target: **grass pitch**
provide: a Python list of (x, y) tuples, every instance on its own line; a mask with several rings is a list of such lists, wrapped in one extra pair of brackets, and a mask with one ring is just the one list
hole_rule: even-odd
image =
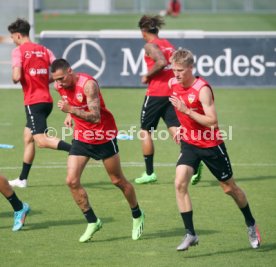
[[(78, 208), (73, 201), (65, 183), (66, 169), (66, 155), (62, 152), (45, 149), (38, 149), (29, 180), (29, 187), (25, 189), (15, 189), (18, 196), (31, 205), (32, 210), (22, 231), (15, 233), (11, 231), (13, 216), (9, 203), (1, 196), (0, 227), (0, 243), (1, 247), (0, 262), (5, 266), (162, 266), (221, 266), (227, 262), (229, 266), (265, 267), (274, 265), (275, 261), (276, 238), (275, 229), (276, 214), (274, 205), (276, 184), (275, 173), (276, 168), (275, 159), (276, 144), (274, 138), (276, 127), (274, 122), (276, 90), (262, 89), (258, 90), (222, 89), (215, 89), (215, 94), (220, 123), (224, 130), (232, 126), (232, 140), (226, 141), (237, 182), (246, 192), (253, 212), (259, 225), (263, 240), (261, 248), (255, 251), (249, 247), (245, 225), (241, 214), (230, 197), (225, 196), (215, 180), (205, 167), (202, 180), (197, 186), (190, 186), (190, 191), (193, 202), (195, 224), (200, 240), (199, 246), (193, 247), (182, 253), (175, 250), (183, 235), (183, 226), (176, 205), (173, 181), (176, 161), (178, 156), (178, 147), (170, 140), (156, 140), (155, 170), (158, 176), (158, 182), (154, 184), (135, 186), (139, 202), (146, 214), (146, 221), (144, 234), (141, 240), (131, 241), (131, 232), (132, 222), (129, 208), (120, 191), (111, 185), (103, 167), (99, 162), (91, 161), (83, 174), (82, 181), (89, 194), (90, 200), (97, 214), (104, 221), (103, 229), (95, 235), (92, 242), (85, 244), (78, 243), (78, 239), (86, 227), (86, 221)], [(11, 179), (19, 175), (23, 150), (21, 135), (25, 122), (24, 110), (22, 103), (22, 93), (18, 90), (1, 90), (0, 95), (2, 102), (0, 109), (2, 115), (0, 121), (0, 142), (16, 145), (14, 149), (1, 149), (1, 172)], [(137, 89), (104, 89), (103, 94), (107, 105), (114, 114), (120, 130), (127, 130), (132, 126), (139, 128), (139, 113), (145, 90)], [(139, 141), (136, 137), (133, 141), (119, 141), (120, 153), (124, 172), (131, 182), (144, 171), (144, 166)], [(56, 128), (61, 137), (64, 115), (55, 106), (49, 121), (49, 126)], [(165, 125), (161, 123), (158, 131), (165, 130)], [(56, 104), (58, 96), (54, 93)]]
[[(245, 13), (229, 14), (193, 14), (182, 13), (178, 18), (166, 17), (165, 18), (166, 25), (164, 27), (165, 30), (179, 29), (180, 30), (195, 30), (218, 31), (276, 31), (276, 18), (275, 14), (249, 14)], [(118, 29), (134, 29), (138, 30), (138, 22), (142, 14), (134, 14), (100, 15), (78, 14), (73, 15), (67, 14), (40, 14), (40, 13), (35, 15), (35, 30), (38, 35), (43, 30), (82, 30), (86, 31), (93, 30)]]

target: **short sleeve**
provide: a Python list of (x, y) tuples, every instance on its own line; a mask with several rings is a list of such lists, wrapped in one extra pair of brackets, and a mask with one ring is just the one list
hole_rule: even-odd
[(13, 49), (12, 54), (12, 67), (22, 67), (21, 51), (20, 51), (19, 47), (17, 47)]

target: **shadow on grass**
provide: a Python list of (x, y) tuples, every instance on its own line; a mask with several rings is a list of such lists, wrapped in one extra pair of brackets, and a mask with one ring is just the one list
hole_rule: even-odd
[[(32, 223), (30, 224), (26, 223), (26, 227), (23, 228), (26, 230), (35, 230), (46, 229), (52, 227), (60, 227), (74, 225), (82, 225), (86, 226), (87, 223), (86, 222), (84, 218), (80, 218), (82, 219), (74, 220), (51, 220), (45, 221), (38, 223)], [(103, 218), (103, 220), (104, 223), (108, 223), (113, 221), (115, 220), (111, 217), (107, 217)]]
[(252, 249), (251, 247), (243, 248), (236, 249), (232, 250), (214, 251), (209, 253), (201, 254), (197, 251), (196, 255), (189, 255), (184, 252), (185, 258), (192, 258), (207, 257), (221, 255), (228, 254), (241, 253), (239, 252), (253, 251), (257, 253), (262, 253), (274, 250), (276, 249), (276, 243), (272, 243), (268, 244), (265, 244), (261, 245), (261, 247), (257, 249)]
[[(42, 214), (42, 212), (37, 212), (33, 210), (31, 211), (31, 215), (28, 215), (25, 225), (23, 229), (25, 231), (35, 230), (46, 229), (53, 227), (60, 227), (74, 225), (82, 225), (86, 226), (86, 220), (83, 218), (76, 220), (46, 220), (42, 222), (34, 223), (28, 223), (28, 221), (29, 217), (35, 214)], [(105, 223), (109, 223), (114, 221), (115, 220), (111, 217), (104, 217), (103, 219), (101, 218), (104, 224)], [(5, 217), (9, 217), (13, 218), (13, 214), (6, 212)], [(12, 227), (10, 226), (2, 226), (0, 229), (6, 229)], [(1, 218), (2, 216), (3, 212), (2, 214), (1, 212)]]
[[(143, 239), (163, 238), (172, 237), (176, 236), (183, 237), (185, 233), (184, 232), (183, 228), (174, 228), (176, 229), (162, 230), (157, 232), (149, 233), (145, 233), (145, 236), (144, 234)], [(197, 230), (196, 232), (200, 235), (210, 235), (220, 232), (216, 230)]]
[[(82, 182), (82, 185), (86, 188), (95, 188), (105, 190), (113, 190), (114, 187), (108, 177), (103, 177), (102, 181), (93, 182), (92, 178), (90, 182)], [(272, 180), (276, 179), (276, 178), (275, 174), (274, 176), (270, 175), (272, 176), (262, 176), (240, 177), (235, 177), (235, 181), (238, 182), (248, 182), (257, 181)], [(134, 180), (130, 179), (127, 180), (132, 183), (135, 187), (152, 186), (168, 185), (172, 185), (174, 184), (174, 180), (173, 178), (167, 180), (163, 179), (159, 179), (157, 182), (153, 183), (137, 185), (135, 184)], [(198, 184), (193, 186), (194, 187), (208, 187), (219, 186), (219, 184), (215, 177), (213, 177), (213, 180), (204, 180), (204, 173), (202, 179)], [(63, 183), (53, 184), (48, 184), (40, 185), (42, 184), (34, 185), (29, 185), (27, 186), (31, 188), (42, 187), (65, 187), (67, 188), (65, 181)]]
[[(81, 183), (84, 188), (95, 188), (99, 189), (108, 190), (115, 188), (114, 187), (108, 177), (106, 181), (93, 182), (93, 180), (90, 182), (83, 182)], [(67, 189), (68, 187), (66, 184), (65, 180), (63, 183), (51, 184), (42, 184), (32, 185), (28, 185), (28, 188), (39, 188), (64, 187)]]
[[(260, 176), (242, 177), (236, 177), (234, 176), (235, 181), (238, 182), (248, 182), (259, 181), (270, 180), (274, 180), (276, 179), (276, 175), (272, 176)], [(213, 176), (213, 180), (204, 180), (204, 176), (201, 181), (196, 185), (191, 185), (189, 186), (194, 188), (199, 187), (204, 187), (215, 186), (219, 186), (219, 184), (218, 180), (214, 177)], [(173, 179), (172, 181), (164, 182), (160, 180), (158, 184), (158, 180), (154, 185), (156, 185), (161, 184), (159, 185), (173, 184)], [(146, 186), (145, 184), (144, 186)]]
[(106, 190), (114, 190), (112, 189), (116, 188), (111, 182), (107, 176), (107, 179), (103, 181), (93, 182), (93, 181), (86, 183), (88, 182), (82, 183), (83, 187), (88, 188), (94, 188)]
[[(272, 180), (276, 179), (276, 176), (260, 176), (242, 177), (236, 177), (234, 176), (235, 181), (238, 182), (251, 182), (268, 180)], [(214, 181), (207, 181), (201, 180), (199, 184), (196, 186), (217, 186), (219, 185), (217, 180), (214, 177)]]
[[(152, 232), (150, 233), (146, 231), (147, 232), (144, 232), (142, 238), (141, 236), (141, 240), (149, 241), (150, 240), (163, 238), (176, 237), (180, 237), (180, 238), (184, 236), (184, 232), (183, 228), (176, 228), (174, 229), (164, 230), (160, 230), (157, 232)], [(126, 236), (121, 236), (111, 237), (107, 239), (102, 240), (98, 240), (95, 242), (101, 242), (112, 241), (128, 239), (131, 237), (128, 235)], [(212, 230), (198, 230), (200, 231), (196, 231), (201, 235), (208, 235), (217, 233), (220, 231)], [(112, 230), (110, 229), (111, 230), (111, 234), (112, 234)]]

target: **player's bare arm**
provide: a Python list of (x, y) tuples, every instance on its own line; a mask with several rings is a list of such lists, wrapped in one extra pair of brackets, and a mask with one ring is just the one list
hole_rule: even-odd
[(169, 99), (170, 101), (176, 109), (183, 113), (187, 115), (198, 123), (204, 126), (208, 127), (212, 127), (216, 128), (218, 125), (217, 115), (213, 99), (213, 96), (210, 88), (206, 86), (201, 89), (201, 90), (199, 94), (199, 99), (203, 107), (204, 113), (206, 114), (200, 114), (197, 112), (187, 107), (182, 99), (175, 96), (171, 96)]
[(94, 81), (90, 80), (85, 84), (84, 91), (87, 99), (87, 103), (89, 111), (86, 111), (78, 109), (74, 107), (73, 106), (70, 112), (70, 113), (87, 121), (93, 123), (98, 123), (100, 120), (100, 108), (99, 89), (97, 83)]
[(21, 67), (13, 67), (12, 72), (12, 79), (15, 84), (19, 82), (21, 78)]
[[(199, 95), (199, 99), (203, 107), (203, 108), (205, 115), (202, 115), (198, 113), (194, 112), (195, 113), (197, 114), (194, 119), (200, 124), (207, 127), (214, 127), (214, 128), (218, 127), (218, 120), (215, 105), (213, 98), (213, 94), (211, 90), (208, 86), (206, 86), (202, 88)], [(190, 116), (192, 115), (189, 116), (192, 118), (194, 118)], [(199, 115), (201, 116), (196, 116)]]
[(70, 113), (67, 113), (66, 117), (64, 121), (64, 125), (69, 128), (71, 128), (73, 125), (73, 121)]
[(147, 83), (152, 76), (153, 76), (162, 70), (167, 65), (167, 61), (162, 52), (156, 44), (151, 43), (147, 43), (144, 47), (146, 55), (150, 57), (154, 60), (155, 63), (152, 69), (148, 71), (148, 73), (143, 77), (142, 81), (143, 83)]
[(100, 120), (100, 103), (99, 92), (99, 88), (96, 82), (91, 80), (90, 80), (85, 84), (84, 91), (87, 99), (87, 103), (89, 111), (85, 111), (72, 106), (67, 102), (62, 100), (58, 101), (58, 106), (63, 112), (70, 113), (86, 121), (93, 123), (98, 123)]

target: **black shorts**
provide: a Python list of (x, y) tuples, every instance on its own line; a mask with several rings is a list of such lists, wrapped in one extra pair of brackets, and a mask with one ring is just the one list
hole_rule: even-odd
[(107, 158), (111, 157), (119, 152), (119, 149), (117, 144), (117, 140), (115, 137), (114, 139), (105, 143), (96, 145), (94, 144), (90, 144), (86, 143), (73, 139), (72, 144), (72, 146), (69, 152), (69, 155), (82, 156), (92, 158), (95, 160), (103, 160)]
[(180, 124), (176, 115), (174, 108), (170, 102), (168, 97), (166, 97), (146, 96), (142, 107), (141, 116), (141, 129), (151, 131), (149, 130), (154, 130), (156, 129), (160, 119), (161, 118), (163, 119), (168, 129), (169, 128), (174, 126), (176, 127), (180, 126)]
[(202, 160), (214, 176), (220, 181), (225, 181), (231, 178), (233, 175), (230, 159), (229, 159), (226, 148), (224, 143), (214, 147), (208, 148), (200, 148), (182, 141), (181, 142), (181, 152), (178, 160), (177, 165), (187, 165), (193, 167), (194, 170), (197, 170), (200, 162)]
[(32, 135), (39, 134), (41, 134), (47, 132), (47, 118), (50, 114), (53, 108), (53, 103), (39, 103), (31, 105), (26, 105), (25, 108), (27, 122), (26, 125), (27, 128), (30, 128)]

